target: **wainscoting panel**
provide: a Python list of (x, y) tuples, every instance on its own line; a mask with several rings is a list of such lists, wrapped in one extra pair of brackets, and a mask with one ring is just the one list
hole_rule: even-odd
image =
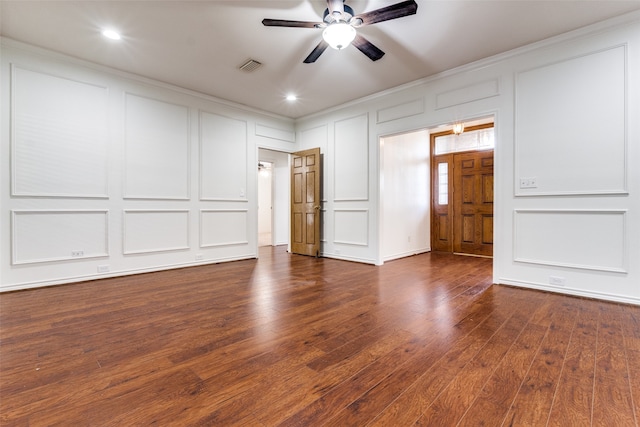
[(255, 134), (258, 136), (262, 136), (267, 138), (280, 140), (288, 142), (295, 143), (295, 132), (288, 130), (279, 129), (262, 124), (256, 123)]
[(200, 211), (200, 247), (207, 247), (248, 244), (248, 210), (244, 209), (208, 209)]
[(125, 152), (125, 198), (154, 199), (189, 199), (189, 159), (190, 155), (189, 144), (190, 135), (189, 128), (189, 109), (184, 106), (126, 93)]
[(487, 98), (488, 98), (500, 95), (500, 87), (498, 78), (474, 84), (460, 88), (440, 93), (436, 97), (436, 110), (454, 106)]
[[(521, 72), (516, 77), (516, 116), (515, 129), (516, 195), (621, 194), (627, 192), (626, 107), (626, 46), (619, 46)], [(534, 178), (535, 185), (524, 185), (520, 182)]]
[(514, 210), (514, 260), (519, 262), (613, 272), (627, 272), (627, 243), (626, 210)]
[(189, 209), (179, 210), (124, 210), (124, 216), (123, 251), (125, 255), (189, 249)]
[(334, 209), (334, 243), (362, 246), (368, 246), (369, 213), (367, 209)]
[(357, 116), (335, 122), (334, 155), (334, 201), (363, 201), (369, 199), (369, 185), (368, 118), (367, 114)]
[(416, 115), (421, 114), (425, 111), (424, 99), (422, 98), (391, 107), (381, 109), (377, 111), (377, 122), (378, 124)]
[(234, 200), (243, 201), (247, 200), (246, 196), (247, 182), (247, 122), (206, 112), (200, 112), (200, 176), (201, 200)]
[(12, 196), (72, 197), (107, 198), (108, 117), (107, 113), (108, 93), (107, 88), (12, 66), (11, 70), (12, 98)]
[(108, 234), (108, 210), (12, 210), (11, 234), (12, 252), (12, 265), (59, 261), (76, 260), (86, 258), (105, 257), (109, 255)]

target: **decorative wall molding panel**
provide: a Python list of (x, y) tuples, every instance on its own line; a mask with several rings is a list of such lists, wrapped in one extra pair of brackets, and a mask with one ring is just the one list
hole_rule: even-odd
[(379, 124), (396, 120), (424, 113), (425, 107), (424, 98), (420, 98), (409, 102), (386, 108), (380, 109), (377, 112), (377, 123)]
[(185, 200), (190, 198), (189, 180), (190, 176), (190, 138), (189, 107), (128, 93), (125, 96), (125, 159), (124, 170), (125, 174), (124, 197), (139, 199), (172, 199)]
[(368, 236), (369, 220), (369, 209), (334, 209), (334, 243), (361, 246), (369, 246)]
[(231, 118), (207, 112), (201, 110), (200, 115), (200, 200), (211, 200), (246, 201), (247, 181), (247, 125), (246, 121)]
[(31, 70), (11, 65), (12, 136), (12, 195), (18, 196), (95, 198), (108, 198), (107, 182), (108, 136), (108, 117), (107, 112), (108, 88)]
[(200, 211), (200, 248), (221, 246), (238, 245), (244, 245), (248, 244), (248, 209), (204, 209)]
[(623, 273), (627, 273), (627, 240), (628, 232), (626, 222), (627, 210), (536, 210), (516, 209), (514, 213), (514, 261), (551, 266), (569, 267), (579, 269)]
[(255, 129), (255, 135), (288, 142), (295, 143), (295, 132), (288, 130), (283, 129), (279, 129), (262, 124), (257, 123)]
[(108, 231), (108, 210), (75, 210), (51, 209), (49, 210), (11, 210), (11, 225), (12, 261), (13, 265), (74, 260), (109, 256)]
[(500, 95), (500, 82), (498, 78), (473, 84), (460, 88), (440, 93), (436, 97), (436, 104), (435, 109), (437, 110), (463, 104)]
[(333, 158), (334, 164), (334, 201), (364, 201), (369, 199), (369, 171), (368, 114), (363, 114), (335, 122), (334, 133), (334, 154)]
[(123, 251), (125, 255), (181, 250), (189, 249), (189, 209), (135, 210), (123, 210)]
[[(576, 195), (625, 194), (627, 190), (627, 146), (626, 77), (627, 47), (622, 45), (524, 71), (516, 74), (515, 147), (516, 195)], [(523, 185), (521, 180), (535, 178), (535, 186)]]

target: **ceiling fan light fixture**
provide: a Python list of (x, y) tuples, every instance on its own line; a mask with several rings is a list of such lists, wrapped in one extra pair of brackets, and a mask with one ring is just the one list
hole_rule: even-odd
[(352, 44), (372, 61), (377, 61), (385, 55), (383, 51), (360, 34), (357, 34), (357, 29), (363, 26), (396, 19), (416, 14), (418, 6), (415, 0), (405, 0), (395, 4), (366, 12), (356, 15), (351, 7), (345, 4), (343, 0), (325, 0), (327, 5), (323, 15), (322, 22), (316, 22), (280, 19), (262, 19), (262, 25), (270, 27), (315, 28), (324, 29), (322, 40), (316, 45), (308, 56), (302, 62), (306, 64), (314, 63), (330, 45), (335, 50), (342, 50)]
[(349, 46), (356, 36), (356, 30), (349, 24), (343, 21), (339, 21), (328, 25), (323, 32), (323, 39), (334, 49), (341, 50)]

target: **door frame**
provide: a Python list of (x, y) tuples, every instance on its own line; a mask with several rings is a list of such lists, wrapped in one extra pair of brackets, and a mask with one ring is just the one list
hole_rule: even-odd
[[(430, 157), (431, 179), (430, 222), (430, 240), (432, 251), (434, 246), (435, 233), (436, 229), (435, 225), (436, 219), (436, 197), (438, 193), (435, 190), (438, 184), (437, 173), (437, 166), (436, 157), (440, 158), (445, 156), (449, 156), (449, 174), (448, 211), (451, 249), (450, 253), (454, 253), (454, 245), (453, 238), (454, 234), (453, 223), (454, 208), (453, 203), (454, 200), (452, 188), (453, 184), (453, 166), (455, 154), (466, 153), (484, 150), (471, 150), (435, 155), (435, 141), (437, 137), (455, 134), (450, 128), (449, 130), (438, 132), (430, 133)], [(494, 227), (493, 240), (494, 260), (495, 258), (495, 229), (496, 214), (495, 167), (496, 147), (498, 143), (494, 143), (493, 153), (494, 161), (494, 185), (493, 192), (494, 196), (493, 209), (493, 217)], [(494, 113), (492, 122), (488, 123), (465, 127), (465, 132), (489, 128), (494, 128), (494, 133), (496, 128), (496, 121)], [(477, 256), (472, 254), (460, 254), (464, 255)]]
[(270, 239), (269, 246), (274, 246), (275, 237), (274, 228), (274, 217), (273, 213), (274, 195), (274, 176), (275, 163), (267, 160), (258, 160), (258, 191), (257, 196), (258, 204), (257, 208), (258, 216), (258, 246), (260, 246), (260, 232), (262, 231), (260, 227), (261, 217), (264, 213), (264, 206), (261, 206), (262, 192), (266, 189), (267, 185), (261, 185), (262, 178), (261, 175), (262, 172), (260, 167), (263, 163), (267, 163), (272, 166), (267, 168), (269, 175), (268, 181), (269, 201), (269, 213), (268, 211), (269, 219), (269, 233), (271, 237)]
[[(272, 241), (272, 245), (287, 245), (287, 251), (290, 251), (290, 215), (289, 211), (291, 190), (289, 179), (290, 159), (291, 153), (287, 151), (275, 149), (271, 147), (257, 146), (255, 151), (257, 162), (251, 164), (256, 166), (260, 161), (270, 162), (273, 166), (272, 173), (271, 201), (272, 209), (271, 221)], [(256, 184), (256, 205), (255, 228), (256, 250), (256, 259), (259, 255), (258, 236), (258, 220), (257, 205), (259, 198), (259, 186), (258, 182), (259, 178), (256, 167), (255, 186)], [(286, 206), (282, 205), (283, 202), (276, 203), (276, 193), (286, 196)], [(286, 168), (286, 174), (281, 176), (276, 177), (276, 169)], [(276, 237), (281, 236), (286, 233), (286, 243)], [(286, 219), (286, 224), (280, 223)]]

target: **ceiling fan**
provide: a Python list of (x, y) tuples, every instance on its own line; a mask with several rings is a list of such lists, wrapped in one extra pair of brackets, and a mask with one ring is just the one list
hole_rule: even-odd
[(368, 12), (356, 15), (351, 7), (344, 4), (344, 0), (327, 0), (327, 8), (324, 12), (323, 22), (315, 22), (273, 19), (262, 19), (263, 26), (310, 28), (324, 29), (323, 38), (303, 62), (308, 63), (314, 63), (328, 46), (340, 50), (352, 44), (373, 61), (380, 59), (385, 53), (358, 33), (356, 29), (364, 26), (415, 14), (418, 6), (414, 0), (409, 0)]

